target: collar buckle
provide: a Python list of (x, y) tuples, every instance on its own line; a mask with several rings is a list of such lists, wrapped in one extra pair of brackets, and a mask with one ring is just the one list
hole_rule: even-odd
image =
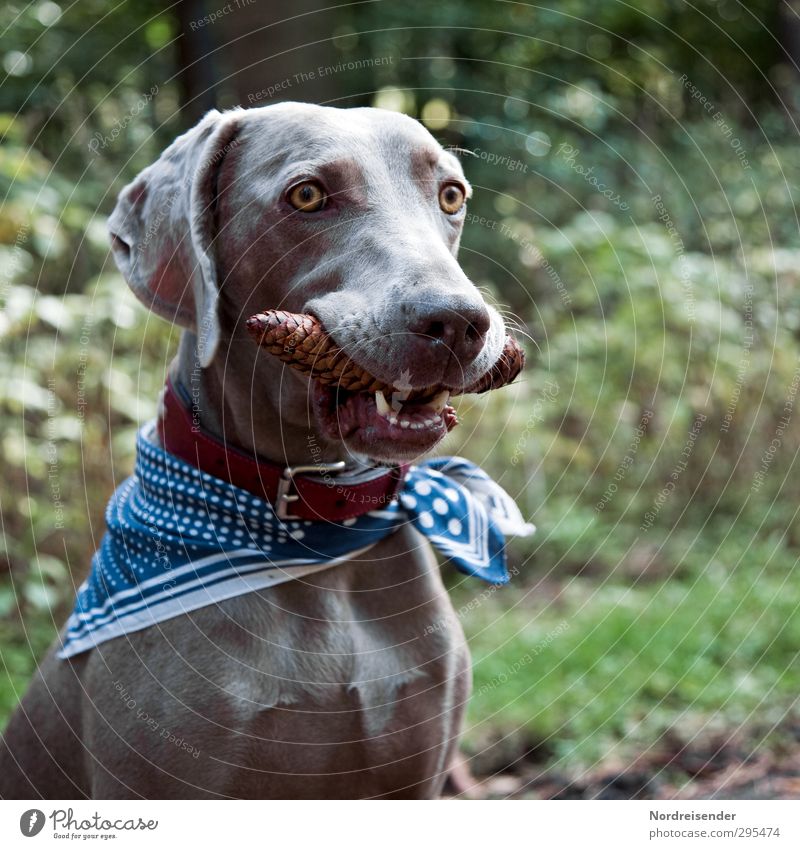
[(276, 515), (282, 520), (303, 518), (290, 513), (288, 505), (299, 500), (300, 496), (295, 490), (295, 476), (313, 473), (326, 475), (339, 473), (345, 469), (346, 465), (345, 460), (327, 463), (320, 463), (285, 467), (278, 483), (275, 506)]

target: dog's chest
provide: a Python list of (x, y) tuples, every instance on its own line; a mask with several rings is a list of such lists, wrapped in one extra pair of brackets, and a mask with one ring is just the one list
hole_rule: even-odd
[(384, 556), (377, 550), (370, 563), (353, 561), (318, 577), (317, 586), (285, 584), (272, 590), (265, 606), (237, 610), (245, 635), (233, 650), (246, 659), (230, 676), (224, 688), (245, 712), (244, 723), (260, 733), (274, 733), (276, 725), (292, 724), (300, 716), (317, 716), (330, 731), (330, 738), (351, 739), (372, 738), (423, 722), (449, 709), (456, 680), (468, 671), (469, 660), (462, 632), (431, 556), (418, 550), (401, 565), (389, 546)]

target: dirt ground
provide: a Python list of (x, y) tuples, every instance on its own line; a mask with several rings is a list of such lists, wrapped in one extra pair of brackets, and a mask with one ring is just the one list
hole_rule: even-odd
[(469, 761), (464, 755), (455, 766), (448, 784), (448, 795), (454, 797), (497, 799), (515, 798), (520, 799), (796, 799), (800, 798), (800, 726), (784, 728), (780, 744), (759, 750), (746, 738), (722, 738), (684, 745), (668, 737), (646, 753), (625, 762), (609, 762), (591, 770), (573, 775), (558, 772), (540, 763), (536, 746), (522, 747), (505, 763), (487, 763), (486, 757), (478, 756)]

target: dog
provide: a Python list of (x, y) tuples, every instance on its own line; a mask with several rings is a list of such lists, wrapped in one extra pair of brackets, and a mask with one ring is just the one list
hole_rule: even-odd
[[(122, 191), (109, 222), (114, 258), (135, 295), (152, 311), (184, 329), (169, 374), (173, 384), (192, 388), (192, 407), (203, 430), (248, 455), (285, 466), (307, 465), (312, 442), (321, 464), (399, 463), (431, 452), (447, 431), (443, 425), (393, 430), (373, 426), (376, 411), (368, 407), (342, 427), (343, 409), (303, 377), (257, 349), (244, 330), (245, 319), (267, 305), (316, 316), (360, 366), (388, 383), (408, 387), (465, 387), (487, 372), (503, 350), (504, 322), (469, 280), (456, 260), (470, 188), (457, 158), (408, 116), (371, 108), (339, 109), (299, 103), (281, 103), (260, 108), (210, 112)], [(437, 798), (456, 750), (471, 683), (469, 651), (430, 547), (409, 523), (386, 538), (332, 568), (188, 612), (65, 659), (53, 647), (40, 665), (0, 744), (0, 795), (4, 798)]]

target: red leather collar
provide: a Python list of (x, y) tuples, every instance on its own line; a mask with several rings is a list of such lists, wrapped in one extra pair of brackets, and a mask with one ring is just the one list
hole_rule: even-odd
[(282, 518), (339, 521), (355, 517), (387, 506), (397, 496), (409, 465), (395, 466), (369, 480), (359, 483), (339, 483), (336, 471), (327, 464), (289, 467), (256, 458), (235, 447), (228, 446), (210, 434), (198, 428), (192, 419), (190, 411), (168, 379), (163, 396), (163, 405), (157, 425), (164, 449), (205, 472), (265, 499), (275, 506), (277, 514)]

